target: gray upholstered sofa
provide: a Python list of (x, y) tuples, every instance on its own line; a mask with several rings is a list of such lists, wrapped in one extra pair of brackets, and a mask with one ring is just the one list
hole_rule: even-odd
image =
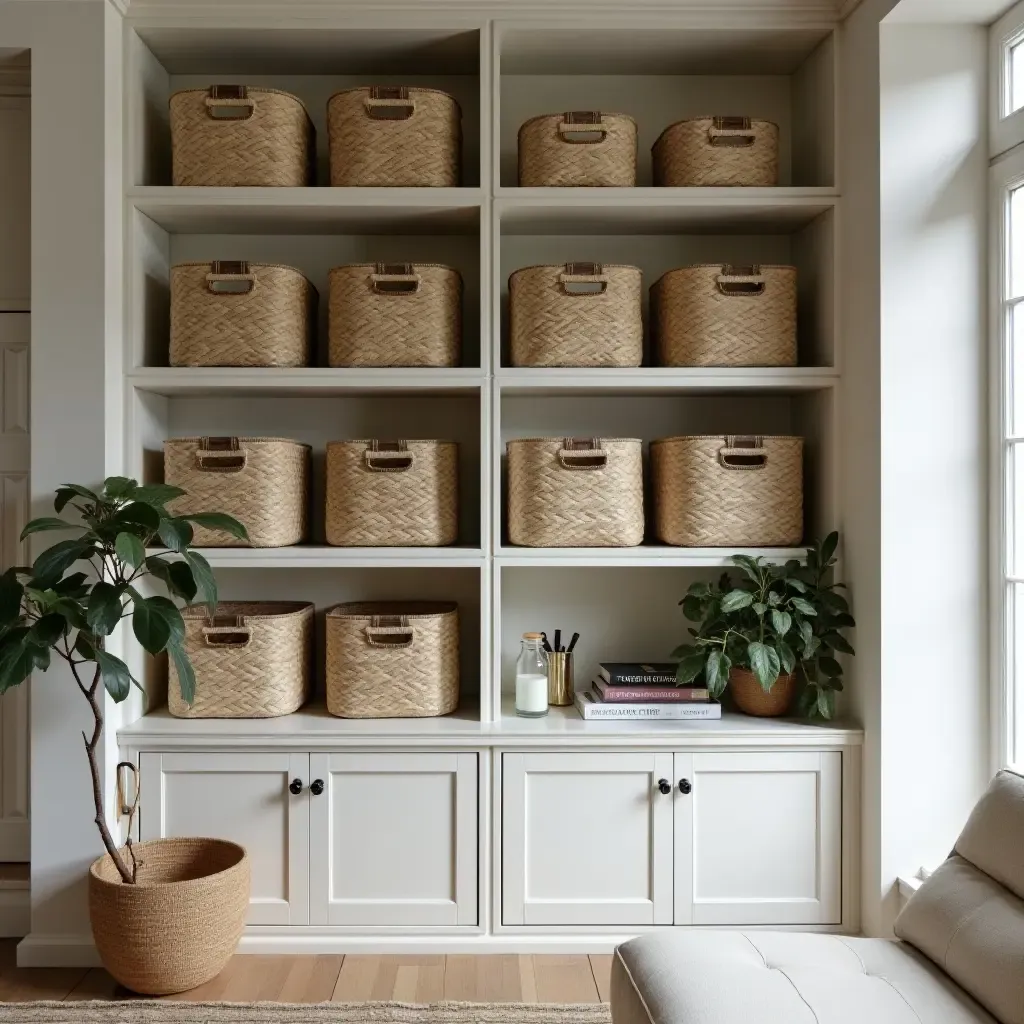
[(897, 941), (818, 934), (689, 930), (646, 936), (624, 943), (615, 953), (610, 997), (614, 1024), (995, 1024), (1024, 1024), (1024, 777), (1001, 771), (977, 805), (949, 857), (911, 899), (896, 922)]

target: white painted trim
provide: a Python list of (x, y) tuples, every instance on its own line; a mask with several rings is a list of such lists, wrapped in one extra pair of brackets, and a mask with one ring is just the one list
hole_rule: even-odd
[(1013, 43), (1024, 40), (1024, 0), (1005, 13), (991, 28), (989, 33), (990, 45), (989, 63), (990, 71), (990, 154), (994, 156), (1003, 153), (1024, 141), (1024, 109), (1005, 114), (1009, 98), (1009, 79), (1010, 71), (1009, 48)]
[(0, 888), (0, 938), (21, 938), (28, 934), (31, 924), (31, 912), (30, 891), (26, 884), (20, 888)]
[(17, 967), (67, 967), (78, 968), (103, 966), (91, 934), (53, 934), (30, 932), (17, 946)]
[[(0, 862), (27, 862), (30, 858), (30, 827), (28, 817), (0, 819)], [(16, 753), (27, 764), (27, 750), (21, 750)]]

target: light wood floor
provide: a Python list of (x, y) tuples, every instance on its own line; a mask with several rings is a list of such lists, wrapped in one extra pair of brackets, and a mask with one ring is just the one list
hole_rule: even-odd
[[(608, 1001), (611, 955), (433, 955), (429, 956), (321, 955), (284, 956), (236, 955), (222, 974), (201, 987), (170, 999), (209, 1001), (352, 1002), (393, 1000), (420, 1003), (440, 1001), (586, 1003)], [(16, 940), (0, 940), (0, 1001), (115, 999), (133, 998), (102, 969), (17, 968), (15, 962)]]

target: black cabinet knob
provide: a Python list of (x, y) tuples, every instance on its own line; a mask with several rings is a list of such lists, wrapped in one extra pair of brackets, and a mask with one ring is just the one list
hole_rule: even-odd
[(658, 787), (660, 792), (667, 795), (671, 792), (671, 786), (667, 779), (660, 779), (658, 783)]
[(296, 795), (300, 794), (303, 788), (303, 783), (301, 779), (293, 779), (289, 786), (289, 789), (292, 794)]
[(320, 779), (315, 779), (310, 785), (310, 791), (313, 795), (318, 796), (322, 794), (324, 790), (324, 782)]
[(684, 778), (679, 781), (679, 789), (682, 794), (689, 795), (692, 791), (692, 783), (687, 779)]

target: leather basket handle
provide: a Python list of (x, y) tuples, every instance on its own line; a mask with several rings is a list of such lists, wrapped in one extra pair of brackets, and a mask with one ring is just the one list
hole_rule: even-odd
[(247, 452), (241, 448), (237, 437), (207, 437), (201, 439), (199, 446), (195, 453), (196, 468), (204, 472), (234, 473), (242, 471), (247, 466)]
[(376, 86), (370, 88), (370, 94), (364, 102), (365, 111), (368, 117), (377, 120), (408, 120), (415, 114), (415, 101), (410, 97), (408, 87), (388, 87)]
[(403, 441), (391, 442), (381, 442), (373, 440), (364, 452), (364, 463), (367, 469), (373, 472), (404, 472), (409, 470), (413, 467), (415, 459), (414, 453), (408, 450), (407, 442)]
[(246, 86), (237, 85), (214, 85), (209, 88), (208, 94), (204, 99), (208, 117), (213, 120), (222, 121), (230, 121), (247, 120), (253, 117), (256, 107), (256, 101), (248, 95)]
[(593, 263), (571, 263), (565, 264), (557, 279), (564, 294), (574, 296), (593, 296), (603, 294), (607, 291), (609, 280), (601, 264)]
[(722, 468), (729, 470), (751, 471), (764, 469), (767, 465), (768, 459), (768, 452), (763, 446), (763, 439), (759, 437), (725, 437), (725, 445), (718, 451), (718, 460)]
[(369, 646), (385, 649), (402, 649), (412, 647), (415, 636), (414, 630), (405, 616), (373, 616), (370, 625), (364, 628), (364, 636)]
[(245, 294), (251, 294), (256, 288), (257, 283), (255, 275), (250, 271), (248, 261), (214, 261), (211, 265), (210, 270), (206, 275), (207, 290), (211, 293), (218, 296)]
[(421, 283), (421, 277), (415, 271), (412, 264), (377, 264), (374, 271), (370, 276), (373, 290), (375, 294), (393, 296), (414, 294), (418, 293)]
[(722, 295), (754, 297), (763, 295), (766, 287), (766, 279), (762, 274), (759, 266), (737, 267), (727, 265), (722, 267), (722, 272), (716, 278), (717, 289)]
[(721, 147), (742, 148), (753, 146), (757, 139), (757, 130), (752, 125), (750, 117), (714, 117), (708, 132), (709, 145)]
[(562, 120), (558, 126), (559, 137), (564, 143), (573, 144), (593, 145), (603, 142), (608, 136), (608, 126), (604, 123), (600, 111), (571, 111), (563, 114)]
[(575, 471), (589, 471), (603, 469), (607, 464), (607, 454), (603, 449), (599, 439), (579, 439), (565, 438), (561, 449), (557, 453), (558, 460), (562, 468)]

